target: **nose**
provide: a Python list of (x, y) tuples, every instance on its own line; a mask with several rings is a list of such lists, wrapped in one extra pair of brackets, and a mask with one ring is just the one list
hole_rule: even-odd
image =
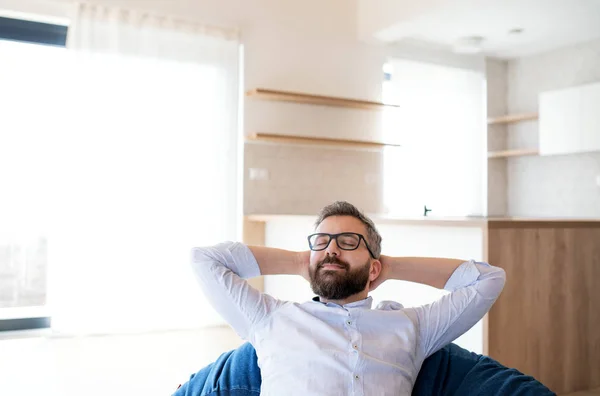
[(337, 240), (334, 238), (332, 238), (326, 250), (326, 251), (328, 255), (340, 255), (340, 250), (337, 244)]

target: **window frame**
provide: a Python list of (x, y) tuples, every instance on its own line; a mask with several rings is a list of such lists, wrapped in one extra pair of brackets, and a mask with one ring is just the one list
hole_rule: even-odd
[(68, 30), (68, 26), (63, 25), (39, 22), (0, 16), (0, 40), (16, 41), (44, 45), (49, 45), (53, 46), (66, 47), (67, 34)]

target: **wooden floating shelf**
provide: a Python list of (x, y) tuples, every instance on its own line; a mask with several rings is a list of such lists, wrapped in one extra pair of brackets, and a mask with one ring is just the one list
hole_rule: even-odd
[(538, 113), (525, 113), (521, 114), (507, 115), (504, 116), (488, 118), (488, 125), (499, 124), (506, 124), (532, 120), (537, 120), (539, 116)]
[(401, 106), (396, 105), (348, 98), (326, 96), (302, 93), (275, 90), (260, 88), (249, 90), (246, 94), (248, 96), (267, 100), (319, 105), (367, 109), (381, 109), (387, 107), (397, 108)]
[(285, 135), (266, 133), (256, 133), (247, 137), (247, 141), (269, 142), (278, 143), (301, 144), (323, 145), (342, 146), (356, 148), (372, 148), (395, 147), (400, 147), (400, 144), (392, 144), (368, 141), (345, 139), (314, 137), (291, 135)]
[(515, 149), (511, 150), (508, 150), (488, 152), (488, 158), (503, 158), (521, 156), (534, 156), (539, 154), (539, 151), (536, 149)]

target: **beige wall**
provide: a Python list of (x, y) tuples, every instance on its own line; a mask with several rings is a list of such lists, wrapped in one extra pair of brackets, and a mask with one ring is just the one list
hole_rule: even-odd
[[(507, 62), (502, 60), (486, 59), (486, 66), (487, 94), (487, 113), (489, 117), (501, 116), (507, 114)], [(507, 160), (502, 158), (488, 159), (487, 208), (487, 214), (490, 216), (505, 216), (508, 210), (507, 205)], [(507, 144), (506, 133), (506, 125), (500, 124), (487, 126), (488, 151), (496, 151), (505, 149)]]
[[(508, 186), (508, 214), (516, 216), (531, 216), (600, 217), (600, 188), (596, 183), (596, 178), (600, 173), (600, 153), (511, 158), (507, 162)], [(538, 94), (544, 91), (553, 90), (600, 81), (600, 40), (537, 55), (508, 62), (508, 111), (512, 113), (538, 111)], [(509, 127), (508, 134), (509, 144), (521, 147), (538, 147), (538, 122), (527, 122)]]
[[(316, 214), (320, 208), (336, 200), (347, 200), (369, 213), (382, 213), (382, 175), (383, 158), (381, 152), (376, 151), (341, 149), (321, 147), (257, 144), (246, 143), (245, 148), (246, 181), (244, 187), (245, 214)], [(260, 180), (248, 181), (248, 168), (260, 168), (268, 170), (270, 179), (266, 181)]]

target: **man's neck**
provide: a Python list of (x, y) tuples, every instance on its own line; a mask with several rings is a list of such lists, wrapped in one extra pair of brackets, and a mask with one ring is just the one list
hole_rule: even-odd
[(323, 302), (324, 303), (333, 303), (341, 306), (366, 299), (368, 297), (368, 293), (367, 291), (363, 291), (354, 295), (347, 297), (349, 298), (337, 300), (331, 299), (326, 299), (320, 296), (319, 297), (319, 301)]

